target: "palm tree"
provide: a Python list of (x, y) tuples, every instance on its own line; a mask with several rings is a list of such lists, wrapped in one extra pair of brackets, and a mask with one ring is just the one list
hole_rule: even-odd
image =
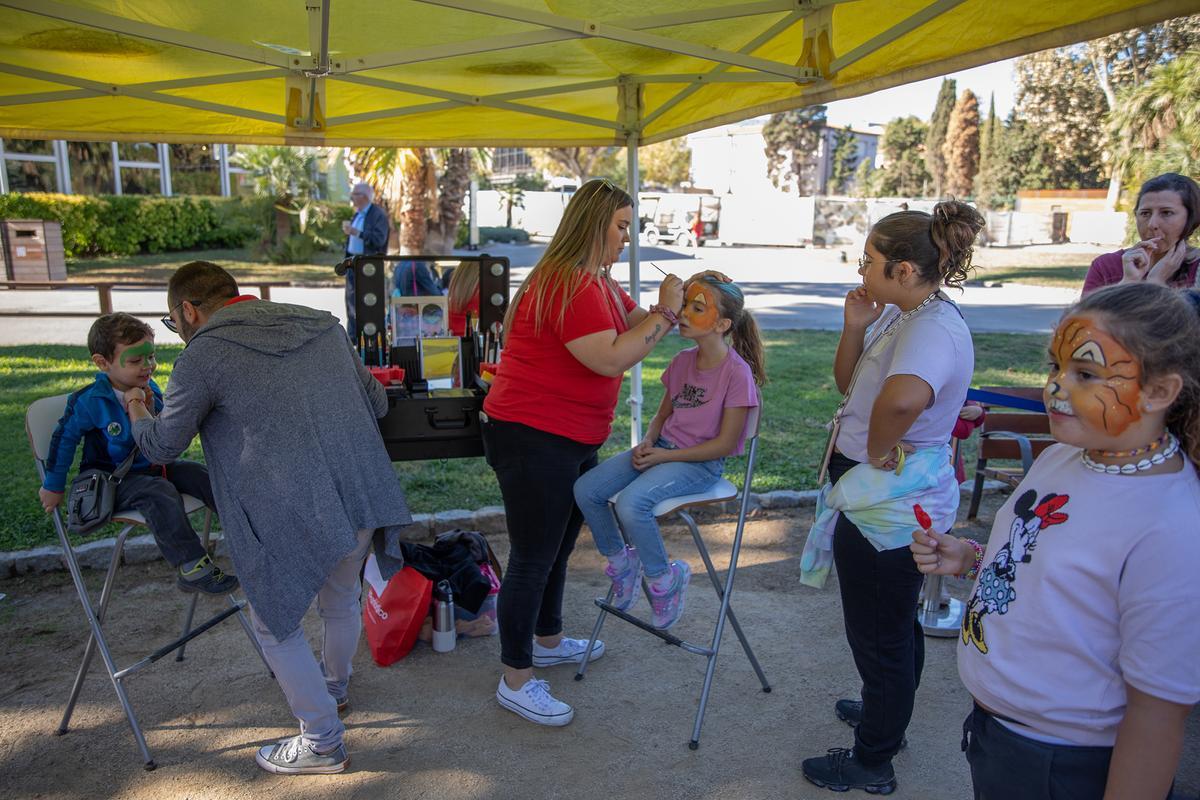
[(441, 165), (441, 174), (438, 180), (437, 197), (434, 213), (428, 224), (426, 246), (431, 253), (449, 253), (455, 242), (458, 226), (462, 216), (463, 202), (468, 191), (472, 173), (482, 151), (465, 148), (445, 148), (438, 151), (436, 155)]
[(1130, 167), (1142, 177), (1146, 177), (1165, 160), (1169, 161), (1173, 171), (1185, 174), (1195, 174), (1200, 163), (1200, 53), (1187, 53), (1156, 67), (1146, 82), (1119, 96), (1117, 105), (1110, 116), (1109, 130), (1117, 163), (1123, 167)]
[(239, 166), (247, 169), (253, 180), (256, 194), (274, 198), (275, 240), (277, 244), (286, 241), (291, 234), (291, 216), (303, 215), (314, 189), (313, 172), (313, 154), (306, 149), (287, 146), (271, 145), (239, 148), (232, 160)]

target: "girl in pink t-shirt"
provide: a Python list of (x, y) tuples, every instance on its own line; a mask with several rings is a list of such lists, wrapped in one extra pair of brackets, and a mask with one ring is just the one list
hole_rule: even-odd
[[(688, 282), (678, 322), (681, 336), (695, 341), (697, 346), (678, 353), (662, 376), (666, 392), (643, 440), (631, 450), (607, 460), (580, 477), (574, 487), (575, 498), (591, 530), (598, 549), (609, 561), (604, 573), (612, 580), (612, 605), (624, 611), (633, 605), (642, 573), (647, 578), (655, 628), (668, 629), (681, 616), (691, 568), (683, 560), (669, 561), (653, 510), (661, 500), (705, 491), (721, 478), (724, 457), (742, 453), (749, 410), (759, 404), (757, 387), (765, 383), (764, 354), (757, 323), (745, 308), (742, 291), (732, 283), (707, 277)], [(619, 492), (615, 505), (608, 500)]]
[(964, 725), (963, 742), (977, 797), (1034, 800), (1062, 797), (1167, 798), (1179, 762), (1187, 716), (1200, 697), (1200, 587), (1194, 573), (1200, 561), (1200, 475), (1200, 294), (1140, 282), (1105, 288), (1088, 295), (1061, 319), (1049, 349), (1049, 373), (1043, 394), (1056, 444), (1043, 452), (997, 515), (986, 546), (928, 529), (914, 531), (911, 551), (921, 573), (978, 575), (966, 607), (958, 650), (959, 675), (976, 702)]

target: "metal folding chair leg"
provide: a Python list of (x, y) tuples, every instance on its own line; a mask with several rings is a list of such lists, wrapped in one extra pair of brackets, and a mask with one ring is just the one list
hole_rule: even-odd
[[(184, 637), (189, 633), (199, 598), (199, 594), (193, 594), (185, 614), (185, 621), (180, 636)], [(205, 521), (201, 539), (203, 548), (211, 555), (210, 542), (211, 532), (212, 510), (205, 507)], [(184, 661), (187, 642), (180, 646), (176, 654), (176, 662)]]
[[(90, 627), (91, 633), (66, 712), (57, 732), (60, 736), (68, 731), (67, 727), (89, 666), (94, 648), (98, 649), (143, 759), (143, 765), (146, 770), (153, 770), (156, 766), (130, 704), (121, 679), (117, 675), (118, 671), (105, 640), (100, 624), (111, 590), (112, 582), (120, 556), (121, 546), (115, 547), (104, 589), (102, 591), (100, 618), (92, 608), (89, 594), (83, 580), (76, 556), (67, 538), (65, 530), (55, 512), (56, 524), (67, 565)], [(123, 541), (133, 526), (127, 526), (118, 538), (119, 545), (123, 545)]]
[[(56, 733), (60, 735), (67, 733), (72, 714), (92, 660), (96, 644), (96, 634), (92, 633), (88, 639), (64, 714)], [(104, 619), (114, 583), (115, 576), (120, 560), (124, 540), (135, 526), (127, 524), (118, 535), (108, 570), (102, 587), (100, 601), (95, 613), (97, 624), (101, 624)], [(90, 595), (86, 594), (86, 587), (80, 597), (81, 601), (90, 608)], [(64, 553), (68, 552), (64, 542)]]
[(721, 603), (711, 645), (691, 740), (688, 747), (693, 750), (698, 749), (701, 730), (714, 675), (726, 618), (728, 618), (745, 653), (759, 679), (764, 693), (771, 693), (771, 687), (731, 608), (731, 596), (736, 573), (742, 533), (744, 529), (745, 508), (740, 515), (732, 549), (730, 563), (725, 582), (723, 587), (693, 518), (681, 508), (677, 513), (687, 524)]
[[(611, 607), (613, 592), (611, 587), (603, 600), (597, 599), (596, 604), (600, 609), (583, 658), (574, 677), (577, 682), (584, 678), (590, 656), (607, 616), (611, 614), (681, 649), (706, 657), (707, 663), (691, 739), (688, 745), (691, 750), (697, 749), (713, 678), (726, 618), (730, 623), (765, 692), (770, 693), (771, 687), (731, 607), (730, 601), (744, 523), (744, 510), (740, 518), (732, 552), (729, 572), (725, 581), (721, 581), (693, 518), (682, 509), (676, 512), (689, 528), (720, 602), (720, 609), (710, 645), (706, 647), (685, 641), (666, 631), (655, 629), (643, 620)], [(643, 592), (649, 600), (649, 589), (644, 577), (642, 583)]]
[[(683, 519), (690, 529), (696, 546), (705, 565), (706, 571), (713, 585), (719, 599), (723, 601), (728, 591), (722, 583), (709, 555), (707, 548), (700, 535), (698, 528), (693, 519), (686, 511), (681, 510), (676, 513)], [(726, 605), (726, 611), (731, 625), (762, 686), (764, 692), (769, 693), (772, 689), (740, 625), (737, 620), (731, 605)], [(736, 568), (736, 562), (731, 562), (731, 574)], [(727, 580), (731, 590), (732, 584), (732, 576)]]
[(125, 542), (135, 525), (126, 525), (117, 536), (97, 607), (93, 608), (90, 595), (84, 582), (77, 558), (67, 536), (65, 526), (56, 510), (54, 514), (54, 523), (75, 588), (89, 623), (90, 633), (57, 734), (62, 735), (68, 732), (71, 719), (94, 655), (98, 649), (143, 758), (144, 769), (151, 770), (156, 767), (123, 685), (124, 679), (172, 652), (181, 651), (188, 642), (235, 614), (265, 666), (266, 661), (258, 642), (243, 612), (243, 604), (229, 596), (230, 608), (213, 616), (198, 627), (191, 628), (191, 619), (194, 603), (190, 604), (187, 622), (182, 636), (121, 670), (116, 666), (104, 636), (102, 626), (112, 594)]
[[(260, 659), (267, 668), (270, 675), (274, 679), (274, 674), (267, 663), (260, 644), (238, 600), (231, 594), (227, 595), (229, 603), (238, 608), (237, 615), (238, 620)], [(175, 662), (180, 662), (184, 660), (187, 645), (190, 640), (188, 636), (192, 629), (191, 626), (194, 619), (194, 614), (199, 598), (199, 594), (193, 594), (189, 602), (180, 636), (183, 641), (176, 652)], [(212, 509), (205, 508), (205, 521), (202, 536), (202, 543), (206, 551), (212, 552), (210, 546), (212, 515)]]

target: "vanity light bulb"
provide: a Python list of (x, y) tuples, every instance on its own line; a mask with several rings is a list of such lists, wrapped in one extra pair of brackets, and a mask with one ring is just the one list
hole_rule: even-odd
[(371, 277), (375, 275), (376, 271), (376, 266), (373, 262), (368, 262), (362, 265), (362, 272), (363, 276), (367, 277)]
[(364, 335), (369, 336), (374, 336), (377, 332), (377, 326), (371, 322), (366, 322), (363, 327), (363, 331)]
[(363, 303), (365, 306), (372, 307), (376, 305), (378, 301), (376, 294), (369, 292), (363, 295)]
[(492, 305), (498, 307), (503, 305), (504, 300), (503, 296), (499, 293), (495, 293), (490, 296), (490, 301)]

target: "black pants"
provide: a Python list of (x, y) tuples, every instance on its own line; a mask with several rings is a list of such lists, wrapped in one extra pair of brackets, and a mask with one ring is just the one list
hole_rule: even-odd
[(187, 494), (202, 500), (210, 508), (216, 510), (207, 468), (195, 462), (178, 461), (166, 466), (166, 478), (156, 466), (149, 472), (129, 472), (118, 486), (115, 507), (116, 511), (136, 510), (144, 516), (162, 555), (174, 567), (202, 558), (206, 553), (185, 512), (181, 494)]
[[(862, 683), (863, 717), (855, 732), (855, 756), (866, 765), (886, 764), (899, 750), (912, 713), (924, 661), (924, 635), (916, 616), (918, 599), (923, 580), (907, 547), (878, 551), (843, 514), (835, 526), (833, 545), (834, 559), (838, 576), (846, 634)], [(835, 452), (829, 466), (834, 483), (858, 463)]]
[(971, 770), (975, 800), (1096, 800), (1104, 795), (1112, 751), (1112, 747), (1059, 745), (1040, 742), (1018, 734), (976, 705), (963, 723), (963, 747)]
[(496, 473), (505, 507), (510, 549), (509, 559), (496, 605), (501, 641), (501, 661), (516, 670), (532, 667), (532, 636), (552, 636), (562, 631), (562, 604), (567, 564), (584, 519), (574, 500), (573, 485), (579, 476), (596, 465), (599, 445), (584, 444), (517, 423), (492, 420), (480, 424), (487, 462)]

